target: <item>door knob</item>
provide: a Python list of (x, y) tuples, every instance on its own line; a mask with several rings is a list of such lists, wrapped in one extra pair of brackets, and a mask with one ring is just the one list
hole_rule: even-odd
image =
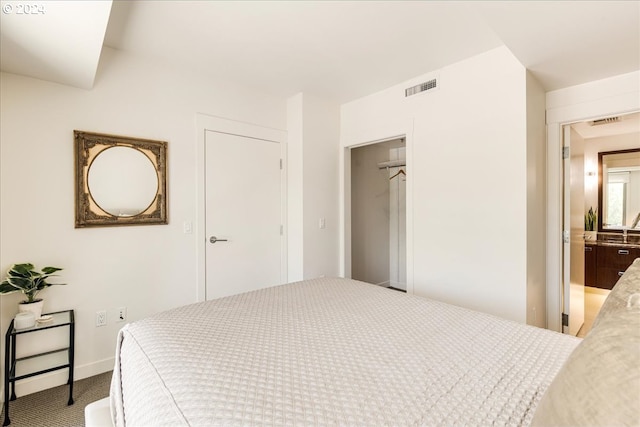
[(218, 242), (225, 242), (229, 240), (225, 239), (219, 239), (215, 236), (211, 236), (209, 240), (211, 244)]

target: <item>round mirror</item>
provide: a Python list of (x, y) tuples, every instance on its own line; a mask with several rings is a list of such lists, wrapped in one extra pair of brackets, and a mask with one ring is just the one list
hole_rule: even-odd
[(97, 205), (106, 212), (114, 216), (123, 217), (135, 216), (145, 211), (155, 199), (158, 191), (158, 178), (155, 166), (145, 154), (135, 148), (120, 146), (115, 146), (104, 150), (95, 157), (89, 168), (87, 182), (90, 194)]

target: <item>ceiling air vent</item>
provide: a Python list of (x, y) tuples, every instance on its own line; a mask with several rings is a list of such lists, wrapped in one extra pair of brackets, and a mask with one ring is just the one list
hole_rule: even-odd
[(587, 122), (590, 126), (594, 126), (607, 124), (619, 122), (621, 119), (620, 115), (616, 117), (612, 117), (594, 120), (592, 121)]
[(409, 88), (405, 89), (405, 97), (408, 97), (428, 90), (433, 89), (437, 87), (437, 81), (436, 79), (432, 79), (432, 80), (425, 82)]

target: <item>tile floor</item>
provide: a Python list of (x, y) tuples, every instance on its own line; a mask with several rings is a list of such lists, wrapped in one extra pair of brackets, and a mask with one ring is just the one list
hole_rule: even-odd
[(585, 317), (583, 327), (578, 331), (577, 337), (584, 338), (591, 328), (594, 321), (603, 303), (610, 291), (591, 287), (585, 287)]

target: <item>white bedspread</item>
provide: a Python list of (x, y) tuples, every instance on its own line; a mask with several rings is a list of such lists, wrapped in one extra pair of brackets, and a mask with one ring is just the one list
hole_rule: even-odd
[(539, 399), (580, 339), (351, 280), (325, 278), (280, 286), (178, 308), (128, 325), (120, 333), (111, 397), (118, 426), (299, 425), (528, 425)]

